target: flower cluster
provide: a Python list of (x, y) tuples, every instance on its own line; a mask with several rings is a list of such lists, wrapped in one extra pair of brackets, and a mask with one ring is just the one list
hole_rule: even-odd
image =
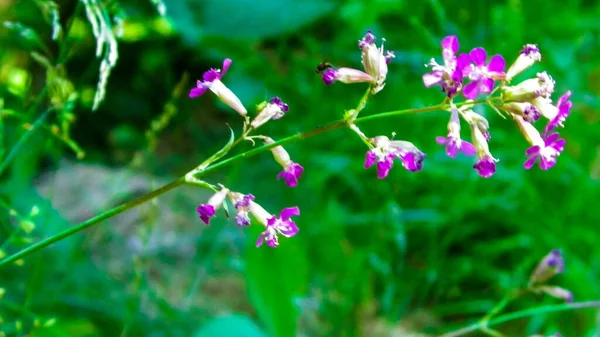
[[(426, 88), (439, 86), (446, 97), (440, 106), (449, 113), (446, 135), (436, 137), (435, 141), (444, 147), (448, 157), (456, 157), (459, 153), (476, 158), (473, 167), (481, 177), (488, 178), (495, 174), (498, 160), (492, 155), (489, 144), (491, 138), (489, 121), (473, 109), (476, 104), (486, 104), (500, 114), (514, 120), (519, 130), (531, 146), (525, 152), (524, 168), (531, 169), (537, 161), (541, 169), (546, 170), (554, 166), (557, 158), (564, 149), (565, 140), (560, 138), (557, 129), (562, 127), (571, 110), (570, 91), (561, 96), (554, 105), (551, 97), (554, 93), (555, 81), (544, 71), (515, 85), (510, 84), (514, 78), (541, 60), (541, 54), (537, 45), (527, 44), (507, 71), (505, 59), (499, 54), (488, 57), (488, 52), (482, 47), (475, 47), (467, 53), (459, 53), (459, 42), (457, 36), (447, 36), (441, 40), (442, 61), (431, 60), (425, 66), (432, 70), (421, 77)], [(365, 156), (364, 169), (376, 166), (377, 177), (384, 180), (389, 174), (395, 161), (399, 160), (404, 168), (412, 172), (421, 171), (426, 155), (409, 141), (391, 139), (384, 135), (368, 137), (355, 124), (358, 115), (365, 106), (369, 98), (383, 90), (388, 73), (388, 65), (395, 56), (393, 52), (384, 50), (383, 42), (377, 46), (375, 35), (369, 30), (358, 42), (363, 70), (346, 67), (337, 68), (328, 63), (321, 64), (316, 68), (326, 86), (336, 82), (349, 83), (368, 83), (368, 89), (356, 108), (347, 110), (343, 121), (348, 128), (356, 133), (369, 148)], [(210, 69), (190, 92), (189, 97), (196, 98), (210, 90), (224, 103), (239, 113), (244, 119), (242, 140), (261, 139), (271, 152), (275, 160), (284, 169), (276, 176), (290, 187), (296, 187), (305, 168), (293, 161), (287, 151), (271, 138), (265, 135), (249, 135), (265, 123), (282, 118), (289, 110), (289, 106), (277, 96), (258, 105), (255, 117), (251, 119), (241, 100), (221, 81), (233, 62), (226, 58), (221, 69)], [(265, 231), (260, 235), (257, 246), (264, 242), (273, 247), (278, 245), (278, 235), (289, 237), (297, 234), (298, 228), (290, 218), (299, 215), (298, 207), (285, 208), (278, 217), (271, 215), (254, 202), (254, 196), (233, 192), (222, 186), (206, 203), (199, 206), (198, 210), (201, 220), (207, 224), (228, 197), (237, 211), (236, 220), (239, 226), (248, 226), (251, 222), (250, 214), (265, 227)], [(466, 140), (461, 136), (461, 121), (467, 123), (471, 139)], [(548, 121), (541, 132), (535, 125), (542, 117)], [(534, 284), (543, 279), (537, 271)], [(454, 102), (461, 95), (466, 99), (462, 102)], [(547, 292), (560, 290), (545, 287)]]
[(278, 234), (287, 237), (291, 237), (297, 234), (299, 230), (291, 217), (300, 215), (299, 207), (294, 207), (286, 208), (281, 211), (279, 216), (273, 215), (268, 212), (261, 206), (254, 201), (255, 197), (251, 194), (245, 194), (235, 192), (223, 187), (211, 197), (206, 204), (201, 204), (197, 210), (203, 222), (208, 225), (211, 218), (216, 217), (216, 211), (229, 199), (236, 211), (236, 223), (241, 227), (246, 227), (251, 225), (250, 214), (266, 229), (260, 234), (255, 247), (259, 247), (264, 243), (271, 247), (276, 247), (278, 244)]
[(569, 302), (573, 302), (573, 294), (569, 291), (563, 288), (557, 286), (547, 285), (546, 282), (547, 281), (556, 275), (564, 272), (565, 263), (560, 250), (556, 249), (546, 255), (539, 263), (531, 275), (529, 283), (529, 290), (536, 293), (545, 293), (549, 295)]
[[(220, 189), (203, 204), (198, 206), (197, 211), (201, 220), (208, 225), (211, 218), (215, 217), (217, 212), (228, 199), (236, 210), (236, 221), (239, 226), (246, 227), (251, 224), (251, 214), (261, 225), (265, 226), (265, 231), (260, 235), (256, 245), (260, 246), (264, 241), (269, 246), (274, 247), (278, 245), (278, 234), (288, 237), (294, 236), (298, 232), (298, 228), (290, 217), (300, 215), (298, 206), (282, 210), (279, 217), (270, 214), (254, 201), (255, 197), (251, 194), (242, 194), (238, 192), (233, 192), (221, 185)], [(222, 102), (236, 111), (244, 118), (244, 130), (242, 138), (254, 142), (254, 139), (263, 139), (266, 146), (276, 143), (272, 138), (262, 135), (249, 135), (254, 131), (269, 121), (282, 118), (289, 110), (289, 106), (279, 97), (274, 97), (267, 102), (263, 102), (258, 105), (256, 116), (252, 119), (248, 118), (248, 113), (241, 100), (221, 81), (232, 64), (231, 59), (224, 59), (222, 69), (210, 69), (203, 74), (203, 81), (197, 81), (197, 86), (189, 91), (189, 98), (196, 98), (202, 95), (208, 90), (212, 91)], [(277, 175), (277, 180), (282, 178), (288, 187), (296, 187), (304, 169), (301, 165), (292, 161), (287, 151), (281, 146), (275, 146), (271, 148), (275, 161), (283, 167), (283, 171)]]
[[(490, 152), (488, 143), (491, 139), (488, 120), (472, 110), (475, 100), (482, 95), (487, 96), (484, 102), (500, 113), (504, 113), (515, 121), (519, 130), (531, 145), (525, 152), (526, 157), (524, 168), (531, 169), (537, 161), (541, 169), (546, 170), (554, 166), (557, 158), (564, 149), (565, 142), (555, 130), (561, 127), (570, 113), (572, 104), (569, 100), (572, 92), (568, 91), (554, 105), (551, 99), (554, 89), (554, 80), (545, 72), (540, 72), (533, 78), (528, 79), (516, 85), (510, 86), (510, 80), (541, 60), (541, 54), (537, 45), (529, 44), (525, 46), (516, 60), (505, 73), (505, 59), (500, 55), (494, 55), (488, 60), (488, 54), (484, 48), (478, 47), (467, 53), (458, 54), (459, 44), (457, 36), (447, 36), (441, 41), (443, 63), (439, 64), (433, 58), (426, 66), (431, 68), (431, 72), (423, 75), (423, 82), (426, 87), (439, 86), (449, 102), (450, 119), (448, 125), (448, 133), (446, 137), (437, 137), (437, 143), (446, 147), (446, 153), (453, 158), (460, 152), (468, 156), (476, 156), (477, 160), (473, 167), (482, 177), (489, 178), (495, 173), (497, 160)], [(472, 143), (462, 140), (460, 134), (460, 116), (469, 125)], [(533, 125), (542, 117), (548, 120), (541, 133)], [(457, 104), (453, 100), (461, 93), (468, 100)], [(490, 97), (496, 92), (500, 92), (500, 97)]]

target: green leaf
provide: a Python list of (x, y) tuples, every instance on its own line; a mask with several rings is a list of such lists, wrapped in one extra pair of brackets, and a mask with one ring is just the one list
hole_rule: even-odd
[(307, 287), (308, 271), (308, 263), (306, 251), (299, 237), (290, 238), (280, 237), (280, 244), (276, 249), (264, 245), (259, 248), (255, 248), (255, 239), (263, 228), (259, 226), (253, 226), (252, 235), (248, 240), (247, 253), (245, 257), (247, 289), (249, 298), (269, 336), (286, 337), (296, 336), (296, 325), (300, 310), (294, 305), (294, 299), (298, 296), (302, 295)]
[(211, 0), (196, 1), (166, 0), (169, 15), (177, 26), (186, 41), (191, 44), (197, 44), (202, 35), (215, 35), (247, 40), (267, 38), (295, 31), (300, 27), (331, 13), (336, 8), (336, 2), (329, 0), (308, 0), (304, 1), (286, 0), (275, 1), (257, 0), (253, 1), (245, 0), (233, 0), (229, 1)]
[(225, 316), (217, 317), (199, 329), (194, 335), (196, 337), (266, 337), (266, 334), (250, 319), (244, 315), (236, 314)]

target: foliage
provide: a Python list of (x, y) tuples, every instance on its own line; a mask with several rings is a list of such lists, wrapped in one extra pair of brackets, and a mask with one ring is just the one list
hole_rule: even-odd
[[(348, 130), (338, 130), (286, 145), (286, 150), (306, 168), (300, 185), (292, 190), (274, 179), (279, 169), (269, 153), (249, 157), (241, 163), (210, 173), (206, 178), (254, 194), (268, 210), (301, 204), (300, 234), (274, 250), (254, 247), (258, 229), (240, 230), (232, 222), (217, 218), (207, 228), (193, 210), (210, 196), (205, 190), (184, 187), (0, 269), (0, 330), (7, 335), (70, 336), (226, 336), (235, 332), (235, 336), (353, 336), (436, 335), (465, 325), (487, 314), (510, 290), (527, 283), (531, 270), (550, 249), (561, 248), (567, 262), (566, 271), (552, 282), (574, 292), (576, 300), (600, 298), (600, 248), (596, 226), (600, 218), (592, 203), (600, 198), (600, 134), (596, 129), (600, 107), (600, 25), (600, 3), (578, 0), (552, 2), (508, 0), (504, 1), (284, 1), (242, 0), (88, 1), (10, 0), (0, 4), (0, 121), (0, 255), (10, 254), (164, 184), (207, 159), (227, 142), (239, 116), (211, 96), (191, 101), (185, 95), (206, 69), (219, 66), (225, 56), (235, 60), (226, 82), (248, 107), (276, 94), (291, 106), (285, 120), (264, 125), (265, 132), (279, 138), (309, 130), (342, 117), (345, 109), (356, 105), (365, 88), (359, 85), (324, 86), (313, 69), (326, 58), (334, 64), (359, 64), (356, 42), (368, 28), (387, 39), (386, 48), (396, 52), (384, 90), (370, 100), (362, 114), (433, 105), (442, 101), (442, 94), (422, 87), (423, 64), (438, 54), (441, 37), (456, 33), (465, 51), (483, 44), (510, 60), (525, 43), (538, 43), (543, 54), (543, 65), (556, 79), (558, 92), (573, 90), (574, 111), (563, 134), (568, 143), (558, 165), (548, 171), (522, 169), (526, 142), (512, 131), (513, 125), (490, 111), (482, 111), (494, 126), (492, 141), (501, 164), (493, 179), (482, 179), (472, 172), (470, 158), (448, 159), (434, 138), (446, 132), (446, 117), (434, 112), (365, 122), (360, 128), (368, 134), (399, 134), (429, 154), (422, 173), (395, 171), (384, 181), (363, 169), (364, 144)], [(549, 313), (503, 323), (497, 328), (511, 337), (559, 332), (566, 336), (594, 336), (598, 314), (591, 310)], [(530, 294), (508, 304), (511, 311), (557, 302), (552, 298)], [(533, 74), (543, 66), (537, 64), (528, 74)]]

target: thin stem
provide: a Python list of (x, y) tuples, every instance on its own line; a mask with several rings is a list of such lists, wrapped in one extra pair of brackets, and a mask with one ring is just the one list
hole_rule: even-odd
[[(600, 301), (586, 301), (588, 302), (567, 303), (555, 305), (551, 305), (543, 306), (510, 313), (502, 315), (494, 319), (489, 320), (487, 324), (489, 326), (497, 325), (511, 321), (536, 315), (557, 312), (581, 309), (590, 308), (600, 308)], [(439, 337), (455, 337), (462, 336), (482, 329), (482, 327), (480, 322), (476, 323), (454, 331), (438, 336)]]
[(0, 266), (2, 266), (15, 261), (33, 253), (54, 243), (81, 231), (93, 225), (146, 202), (175, 188), (185, 183), (185, 178), (182, 177), (151, 192), (134, 200), (127, 202), (89, 219), (75, 226), (69, 228), (57, 234), (42, 240), (12, 255), (11, 255), (0, 261)]
[[(341, 119), (309, 131), (299, 133), (292, 135), (270, 144), (261, 146), (220, 161), (200, 170), (197, 168), (189, 172), (182, 177), (162, 187), (136, 199), (113, 208), (66, 230), (38, 242), (14, 254), (7, 257), (0, 261), (0, 266), (8, 264), (35, 252), (52, 244), (79, 232), (93, 225), (139, 205), (186, 183), (186, 176), (193, 175), (196, 179), (205, 174), (233, 163), (243, 158), (253, 156), (268, 150), (276, 146), (308, 138), (334, 130), (347, 126), (347, 122), (343, 119)], [(362, 122), (405, 114), (411, 114), (424, 112), (428, 112), (445, 109), (447, 105), (439, 104), (433, 106), (411, 109), (406, 109), (386, 112), (358, 118), (354, 122)], [(240, 137), (229, 146), (228, 150), (243, 141), (245, 137)], [(467, 102), (455, 104), (458, 106), (469, 104), (474, 104), (485, 103), (485, 100), (481, 101)]]

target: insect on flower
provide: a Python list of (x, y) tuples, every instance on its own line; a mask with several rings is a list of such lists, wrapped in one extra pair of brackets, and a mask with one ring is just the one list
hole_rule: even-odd
[(317, 66), (315, 70), (315, 73), (319, 74), (326, 70), (330, 68), (333, 68), (332, 64), (326, 60), (317, 65)]

